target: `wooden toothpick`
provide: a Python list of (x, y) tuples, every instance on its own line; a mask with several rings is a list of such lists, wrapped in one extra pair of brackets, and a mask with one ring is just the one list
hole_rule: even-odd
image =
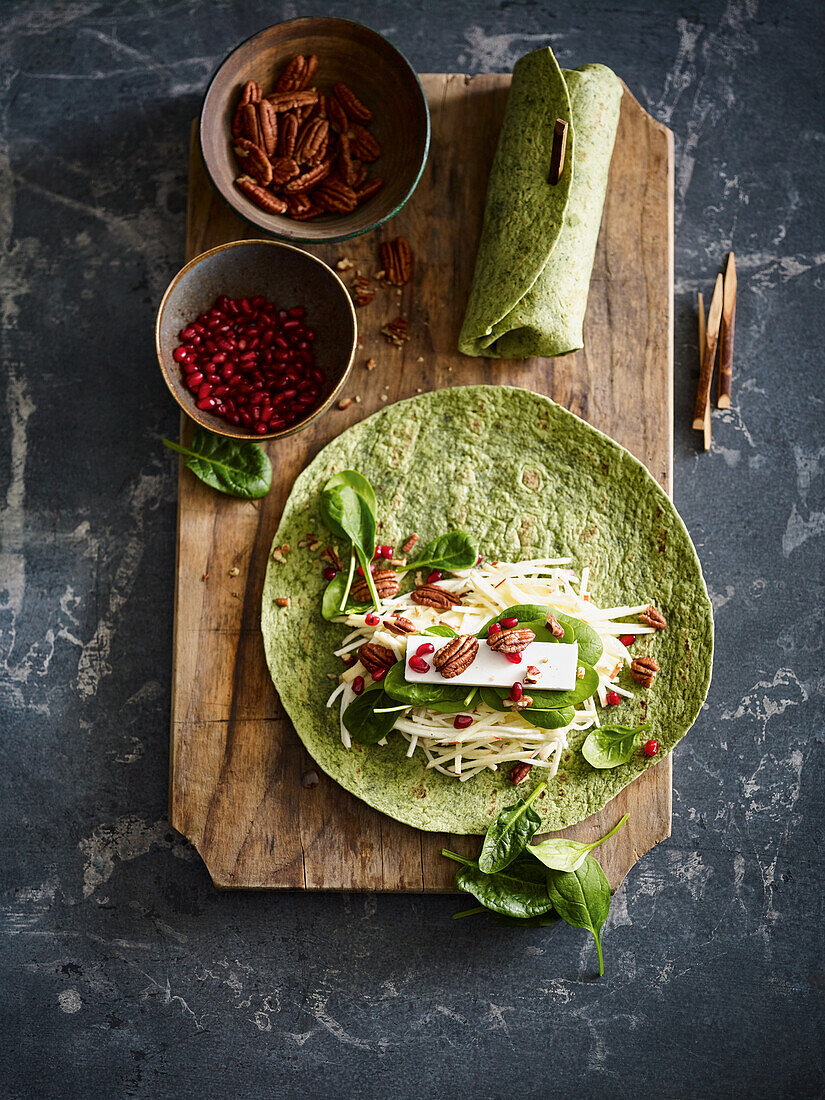
[(722, 274), (718, 274), (710, 306), (707, 322), (705, 346), (699, 380), (693, 420), (693, 429), (704, 431), (706, 410), (710, 400), (710, 391), (714, 362), (718, 344), (722, 310), (723, 288)]
[(559, 182), (564, 168), (568, 127), (568, 123), (561, 119), (557, 119), (555, 124), (548, 182), (554, 185)]
[[(698, 297), (698, 352), (700, 372), (703, 364), (706, 340), (706, 319), (703, 295), (700, 291)], [(705, 409), (704, 432), (704, 450), (709, 451), (711, 444), (711, 405), (709, 400)]]
[(730, 408), (732, 387), (732, 360), (736, 302), (737, 281), (734, 252), (730, 252), (724, 277), (723, 307), (719, 351), (719, 370), (717, 394), (717, 407), (724, 409)]

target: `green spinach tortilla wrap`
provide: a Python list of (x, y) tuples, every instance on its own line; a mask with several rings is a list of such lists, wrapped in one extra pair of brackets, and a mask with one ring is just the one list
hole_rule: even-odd
[[(301, 740), (318, 765), (345, 788), (378, 810), (422, 830), (483, 834), (493, 816), (514, 797), (505, 769), (482, 772), (463, 782), (436, 771), (395, 732), (385, 744), (342, 744), (337, 708), (325, 705), (342, 666), (335, 654), (348, 627), (321, 617), (322, 561), (306, 547), (308, 530), (327, 542), (318, 502), (326, 480), (346, 469), (359, 471), (375, 487), (380, 542), (399, 546), (415, 531), (423, 543), (455, 528), (473, 535), (485, 560), (524, 561), (544, 556), (570, 557), (575, 570), (589, 569), (590, 589), (605, 608), (633, 601), (653, 601), (667, 618), (667, 629), (645, 639), (660, 668), (653, 689), (646, 691), (622, 672), (627, 698), (611, 709), (610, 720), (635, 726), (645, 719), (661, 749), (654, 759), (637, 752), (629, 762), (606, 771), (592, 767), (580, 752), (585, 733), (572, 734), (558, 771), (536, 806), (545, 829), (557, 830), (586, 818), (675, 746), (694, 722), (707, 692), (711, 673), (713, 634), (711, 609), (694, 546), (670, 500), (641, 463), (617, 444), (544, 396), (511, 387), (475, 386), (440, 390), (395, 404), (345, 431), (318, 454), (295, 482), (273, 543), (291, 550), (269, 562), (262, 600), (262, 627), (267, 659), (275, 686)], [(528, 793), (543, 777), (536, 767), (519, 789)], [(275, 603), (288, 595), (289, 608)]]
[[(459, 341), (459, 350), (468, 355), (500, 358), (555, 357), (583, 348), (583, 323), (622, 96), (622, 84), (607, 67), (596, 64), (561, 71), (549, 47), (529, 53), (516, 63), (499, 142), (488, 184), (486, 207), (471, 293)], [(564, 169), (558, 184), (547, 183), (556, 119), (570, 123)]]

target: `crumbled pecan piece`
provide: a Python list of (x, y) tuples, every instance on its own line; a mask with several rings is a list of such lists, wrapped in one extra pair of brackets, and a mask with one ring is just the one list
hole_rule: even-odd
[[(389, 599), (396, 595), (400, 586), (398, 575), (392, 570), (376, 570), (372, 575), (375, 588), (381, 600)], [(371, 595), (366, 578), (358, 577), (351, 587), (351, 598), (357, 602), (370, 602)]]
[(372, 111), (364, 105), (345, 83), (339, 82), (334, 85), (335, 97), (343, 108), (348, 118), (360, 123), (369, 122), (372, 118)]
[(349, 408), (353, 403), (353, 399), (350, 397), (346, 397), (338, 400), (337, 406), (339, 410), (345, 410)]
[(380, 329), (380, 334), (384, 336), (388, 343), (400, 348), (405, 342), (409, 340), (408, 329), (408, 322), (403, 317), (399, 316)]
[(526, 685), (534, 685), (538, 683), (540, 676), (540, 671), (538, 667), (530, 664), (527, 668), (526, 673), (523, 679), (523, 683)]
[(479, 647), (478, 640), (472, 635), (464, 635), (453, 639), (435, 653), (433, 657), (433, 663), (444, 678), (453, 678), (463, 672), (470, 666), (477, 656)]
[(365, 306), (372, 302), (375, 297), (376, 292), (372, 287), (369, 278), (360, 274), (354, 281), (352, 285), (353, 296), (356, 306)]
[(631, 675), (633, 679), (646, 689), (651, 687), (655, 675), (659, 670), (659, 665), (653, 657), (649, 656), (640, 656), (633, 659), (630, 666)]
[(447, 610), (462, 603), (460, 598), (435, 584), (425, 584), (416, 588), (411, 594), (412, 601), (420, 605), (429, 606), (437, 610)]
[(518, 762), (510, 769), (509, 776), (511, 782), (515, 785), (517, 785), (524, 781), (532, 768), (532, 764), (524, 762)]
[(339, 555), (335, 547), (329, 544), (322, 552), (321, 557), (328, 561), (331, 566), (339, 572), (343, 572), (343, 565)]
[(639, 615), (639, 619), (644, 623), (658, 630), (662, 630), (666, 628), (667, 622), (665, 618), (660, 611), (651, 605), (650, 605)]
[(503, 700), (503, 705), (508, 708), (512, 708), (518, 711), (523, 710), (533, 705), (533, 698), (526, 694), (522, 694), (517, 701), (509, 697)]
[(399, 287), (409, 281), (412, 271), (412, 252), (408, 241), (403, 237), (399, 236), (392, 240), (382, 242), (379, 249), (380, 261), (385, 274), (386, 281)]
[(397, 661), (392, 649), (373, 642), (363, 643), (357, 652), (361, 662), (371, 675), (380, 669), (387, 669)]
[(290, 608), (290, 597), (275, 597), (274, 602), (278, 607), (285, 608)]
[(519, 653), (526, 649), (536, 638), (535, 632), (525, 628), (512, 628), (507, 630), (503, 630), (488, 636), (487, 641), (488, 646), (496, 652), (511, 654)]
[(418, 534), (413, 533), (401, 546), (401, 552), (404, 554), (409, 554), (415, 546), (419, 538)]
[(551, 613), (548, 613), (545, 623), (545, 627), (550, 631), (553, 636), (559, 638), (564, 636), (565, 632), (564, 628)]
[(392, 633), (399, 635), (411, 634), (416, 632), (416, 628), (412, 621), (407, 618), (396, 613), (393, 619), (384, 620), (383, 625)]

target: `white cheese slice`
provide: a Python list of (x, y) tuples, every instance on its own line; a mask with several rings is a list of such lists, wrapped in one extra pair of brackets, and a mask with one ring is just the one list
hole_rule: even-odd
[[(472, 664), (456, 677), (444, 678), (433, 664), (434, 653), (453, 640), (445, 637), (416, 635), (407, 637), (405, 675), (406, 681), (446, 685), (450, 684), (474, 686), (509, 687), (516, 681), (523, 681), (529, 665), (539, 669), (537, 682), (530, 687), (547, 690), (571, 690), (575, 687), (578, 662), (578, 644), (535, 642), (523, 650), (520, 664), (513, 664), (503, 655), (492, 650), (485, 641), (480, 640), (478, 653)], [(415, 655), (418, 648), (425, 641), (432, 643), (435, 652), (422, 657), (430, 667), (427, 672), (419, 673), (409, 667), (409, 659)]]

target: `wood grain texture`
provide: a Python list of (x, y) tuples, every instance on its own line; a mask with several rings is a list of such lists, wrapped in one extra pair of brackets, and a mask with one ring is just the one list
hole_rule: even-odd
[[(228, 887), (419, 891), (451, 891), (454, 870), (438, 853), (444, 844), (464, 853), (477, 847), (477, 839), (416, 832), (365, 806), (318, 770), (318, 785), (303, 787), (301, 778), (314, 767), (282, 711), (267, 672), (259, 626), (260, 597), (270, 544), (284, 503), (296, 477), (319, 449), (346, 427), (391, 402), (425, 390), (452, 385), (505, 382), (547, 394), (629, 448), (671, 493), (673, 297), (673, 136), (625, 92), (585, 323), (585, 350), (562, 359), (505, 362), (460, 357), (455, 348), (470, 285), (483, 212), (486, 182), (507, 97), (508, 76), (431, 75), (422, 78), (432, 112), (433, 142), (428, 166), (413, 199), (382, 233), (312, 250), (330, 263), (347, 256), (361, 271), (376, 272), (378, 242), (400, 233), (409, 239), (415, 256), (413, 280), (400, 292), (381, 288), (371, 305), (358, 310), (361, 345), (347, 392), (362, 399), (344, 411), (334, 409), (303, 433), (268, 445), (274, 469), (273, 489), (265, 500), (246, 503), (225, 498), (203, 486), (180, 464), (171, 747), (170, 821), (200, 852), (216, 885)], [(600, 849), (600, 858), (614, 889), (639, 857), (670, 833), (672, 760), (668, 757), (624, 790), (607, 808), (564, 834), (594, 840), (629, 811), (628, 825)], [(194, 140), (190, 160), (187, 259), (221, 242), (259, 233), (239, 220), (209, 184)], [(409, 319), (411, 339), (401, 350), (386, 344), (378, 330), (400, 313)], [(377, 362), (374, 371), (364, 369), (369, 356)]]

